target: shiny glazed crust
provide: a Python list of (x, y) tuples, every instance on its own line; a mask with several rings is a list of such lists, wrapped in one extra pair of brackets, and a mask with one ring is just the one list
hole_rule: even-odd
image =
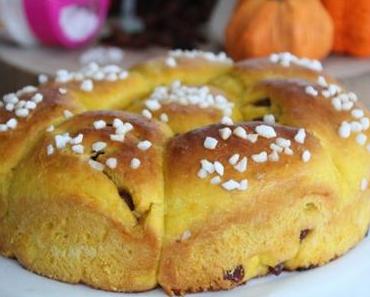
[[(283, 65), (272, 58), (256, 59), (234, 64), (227, 60), (177, 55), (174, 62), (167, 57), (155, 59), (132, 68), (122, 79), (92, 80), (93, 89), (82, 87), (84, 78), (50, 82), (17, 95), (19, 100), (30, 101), (39, 92), (43, 99), (26, 117), (19, 117), (16, 127), (0, 133), (0, 251), (3, 255), (16, 258), (24, 267), (44, 276), (72, 283), (84, 283), (97, 288), (114, 291), (135, 292), (145, 291), (160, 285), (169, 294), (229, 289), (257, 276), (319, 266), (343, 254), (358, 243), (367, 231), (370, 220), (370, 203), (368, 186), (370, 159), (368, 141), (370, 134), (367, 127), (360, 129), (354, 120), (366, 127), (367, 109), (332, 78), (298, 63)], [(0, 125), (14, 118), (14, 111), (9, 111), (5, 101), (0, 108)], [(117, 140), (118, 125), (130, 126), (121, 140)], [(199, 94), (211, 102), (204, 105), (198, 100)], [(352, 126), (350, 135), (346, 135), (345, 122)], [(326, 95), (330, 85), (338, 89), (332, 94)], [(342, 94), (341, 107), (333, 100)], [(274, 115), (275, 123), (267, 121), (266, 115)], [(237, 188), (231, 188), (225, 182), (233, 180)], [(236, 154), (240, 156), (235, 164), (229, 159)], [(209, 172), (201, 171), (206, 159), (208, 166)], [(248, 161), (244, 168), (239, 162), (245, 157)], [(207, 138), (217, 143), (209, 148)], [(56, 139), (68, 139), (64, 146)]]

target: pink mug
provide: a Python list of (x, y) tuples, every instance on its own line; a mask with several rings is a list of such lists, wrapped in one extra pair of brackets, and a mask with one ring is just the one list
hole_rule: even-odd
[[(69, 48), (74, 48), (82, 46), (89, 42), (96, 36), (103, 24), (106, 18), (109, 5), (109, 0), (14, 0), (8, 1), (0, 0), (2, 3), (3, 16), (5, 27), (9, 27), (8, 31), (13, 38), (20, 43), (29, 44), (33, 42), (22, 42), (22, 38), (31, 40), (51, 46), (61, 46)], [(24, 18), (24, 20), (19, 19)]]

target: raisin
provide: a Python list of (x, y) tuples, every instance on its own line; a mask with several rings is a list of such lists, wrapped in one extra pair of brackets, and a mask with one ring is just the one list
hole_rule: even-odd
[(272, 274), (276, 275), (277, 276), (281, 274), (284, 268), (284, 267), (283, 263), (281, 263), (273, 267), (270, 266), (269, 268), (269, 272)]
[(300, 234), (300, 241), (303, 241), (308, 235), (311, 230), (309, 229), (305, 229), (301, 231)]
[(224, 280), (228, 280), (233, 282), (238, 283), (243, 280), (245, 273), (243, 265), (239, 265), (234, 268), (235, 269), (225, 271), (223, 276)]

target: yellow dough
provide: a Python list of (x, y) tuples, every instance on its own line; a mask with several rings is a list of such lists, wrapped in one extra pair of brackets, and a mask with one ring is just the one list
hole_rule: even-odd
[(369, 112), (354, 94), (323, 73), (319, 63), (284, 53), (234, 64), (225, 54), (178, 50), (169, 52), (168, 56), (142, 63), (127, 71), (113, 65), (103, 67), (93, 64), (78, 72), (61, 71), (50, 81), (37, 87), (28, 86), (16, 93), (5, 95), (0, 103), (0, 253), (15, 258), (27, 269), (51, 278), (72, 283), (84, 283), (93, 287), (112, 291), (137, 292), (149, 290), (159, 285), (170, 295), (202, 291), (228, 289), (244, 283), (252, 278), (282, 271), (306, 269), (322, 265), (342, 255), (357, 244), (367, 232), (370, 221), (370, 199), (368, 183), (370, 176)]

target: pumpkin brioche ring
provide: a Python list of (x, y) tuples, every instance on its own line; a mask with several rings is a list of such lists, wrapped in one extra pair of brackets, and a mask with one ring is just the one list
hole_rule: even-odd
[(92, 64), (78, 72), (59, 71), (53, 81), (6, 95), (0, 103), (0, 167), (0, 250), (3, 255), (16, 258), (26, 268), (48, 277), (73, 283), (82, 282), (94, 287), (115, 291), (144, 291), (161, 285), (168, 294), (227, 289), (237, 286), (254, 277), (322, 265), (343, 254), (359, 242), (366, 232), (370, 221), (370, 205), (368, 183), (370, 173), (369, 114), (354, 93), (347, 91), (333, 79), (321, 73), (321, 63), (283, 53), (235, 64), (223, 54), (218, 55), (197, 51), (171, 51), (168, 56), (144, 63), (127, 71), (115, 66), (100, 67)]

